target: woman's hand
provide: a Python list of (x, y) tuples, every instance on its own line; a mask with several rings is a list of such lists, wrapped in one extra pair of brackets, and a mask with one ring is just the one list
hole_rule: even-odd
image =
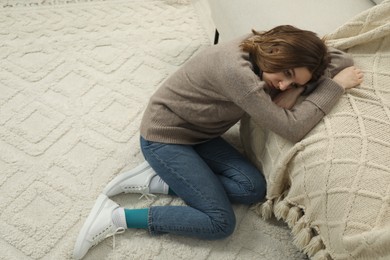
[(358, 68), (354, 66), (352, 66), (344, 69), (334, 76), (333, 80), (345, 89), (349, 89), (357, 86), (363, 82), (363, 72)]
[(304, 87), (299, 87), (295, 88), (291, 88), (281, 92), (273, 98), (273, 102), (279, 106), (286, 109), (291, 109), (295, 104), (298, 98), (304, 90)]

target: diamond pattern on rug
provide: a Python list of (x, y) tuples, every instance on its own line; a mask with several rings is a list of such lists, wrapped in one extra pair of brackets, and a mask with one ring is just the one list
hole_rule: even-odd
[[(139, 146), (139, 125), (149, 97), (166, 78), (181, 65), (199, 51), (210, 44), (193, 7), (185, 1), (144, 0), (116, 0), (102, 1), (84, 0), (72, 1), (10, 0), (0, 2), (0, 58), (1, 62), (0, 85), (0, 259), (71, 259), (74, 244), (78, 233), (96, 198), (106, 184), (121, 171), (134, 167), (143, 161)], [(116, 250), (112, 250), (112, 240), (108, 239), (90, 251), (84, 259), (201, 259), (240, 259), (242, 254), (250, 258), (275, 259), (289, 259), (302, 257), (290, 243), (287, 228), (262, 222), (245, 207), (236, 207), (237, 219), (246, 223), (239, 226), (237, 234), (227, 241), (209, 242), (171, 236), (152, 237), (145, 231), (133, 231), (117, 237)], [(116, 198), (125, 207), (148, 207), (154, 205), (182, 204), (181, 200), (162, 195), (152, 200), (139, 200), (137, 195), (123, 195)], [(247, 239), (269, 241), (269, 246), (278, 241), (278, 248), (266, 248), (256, 247), (254, 242), (247, 248)], [(287, 242), (280, 243), (280, 234)], [(282, 245), (287, 250), (279, 250)]]

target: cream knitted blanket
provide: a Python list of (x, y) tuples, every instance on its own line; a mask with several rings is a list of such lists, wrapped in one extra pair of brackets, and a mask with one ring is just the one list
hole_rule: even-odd
[(341, 27), (329, 36), (329, 44), (352, 54), (356, 65), (365, 71), (365, 82), (359, 87), (346, 92), (334, 109), (300, 142), (295, 144), (288, 142), (271, 132), (265, 131), (249, 120), (242, 120), (242, 138), (246, 152), (257, 165), (263, 169), (268, 181), (267, 203), (253, 207), (263, 218), (269, 218), (272, 213), (278, 218), (285, 220), (293, 230), (295, 244), (313, 259), (390, 259), (390, 1), (386, 1), (359, 15)]

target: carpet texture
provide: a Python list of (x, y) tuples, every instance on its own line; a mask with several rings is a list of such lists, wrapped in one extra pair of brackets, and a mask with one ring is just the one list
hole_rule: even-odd
[[(196, 12), (189, 1), (136, 0), (124, 1), (11, 0), (0, 2), (0, 255), (0, 259), (71, 259), (73, 247), (78, 233), (97, 197), (107, 183), (122, 171), (134, 167), (144, 160), (139, 147), (139, 124), (149, 97), (164, 79), (198, 51), (210, 44)], [(278, 221), (264, 222), (245, 206), (235, 206), (238, 222), (237, 229), (231, 237), (222, 241), (204, 241), (168, 235), (153, 237), (143, 230), (132, 230), (116, 237), (116, 248), (112, 248), (112, 238), (108, 239), (89, 251), (85, 259), (292, 259), (306, 259), (292, 244), (289, 229)], [(183, 204), (180, 199), (164, 196), (158, 196), (151, 200), (139, 199), (139, 195), (120, 195), (113, 199), (129, 209), (156, 205)], [(237, 131), (232, 131), (226, 136), (237, 145)]]

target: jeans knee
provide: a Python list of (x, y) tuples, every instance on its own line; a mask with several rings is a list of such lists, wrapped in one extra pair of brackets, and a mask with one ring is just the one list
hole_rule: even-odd
[(220, 217), (211, 219), (213, 227), (213, 228), (210, 239), (216, 240), (219, 239), (223, 239), (228, 237), (234, 232), (236, 224), (236, 220), (234, 212), (230, 212), (232, 213), (225, 213), (219, 214), (219, 216)]
[(242, 204), (247, 205), (263, 201), (266, 195), (266, 183), (264, 182), (262, 183), (252, 183), (244, 188), (246, 190), (240, 194), (231, 194), (230, 197), (231, 201)]
[(247, 190), (248, 194), (248, 197), (245, 199), (244, 204), (250, 204), (259, 202), (263, 200), (265, 200), (264, 199), (266, 195), (266, 186), (267, 188), (266, 182), (264, 178), (258, 178), (260, 179), (252, 183), (253, 187), (249, 190)]

